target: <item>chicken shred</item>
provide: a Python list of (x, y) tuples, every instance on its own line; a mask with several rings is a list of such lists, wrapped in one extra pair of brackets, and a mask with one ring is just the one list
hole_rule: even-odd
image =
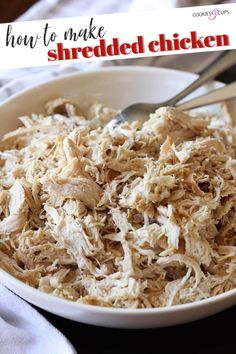
[(81, 303), (104, 306), (131, 308), (161, 307), (187, 303), (219, 294), (236, 287), (236, 128), (228, 116), (217, 123), (216, 117), (183, 112), (171, 107), (159, 108), (142, 127), (138, 122), (124, 123), (113, 130), (105, 126), (117, 112), (100, 104), (94, 104), (84, 114), (76, 105), (65, 99), (57, 99), (48, 103), (45, 114), (21, 117), (22, 127), (5, 135), (0, 143), (0, 266), (17, 278), (38, 289), (57, 296)]

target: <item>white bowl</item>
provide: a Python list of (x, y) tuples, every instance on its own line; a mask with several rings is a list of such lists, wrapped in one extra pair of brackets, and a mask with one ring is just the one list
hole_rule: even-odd
[[(28, 114), (42, 112), (45, 103), (50, 99), (61, 97), (71, 98), (76, 102), (86, 105), (96, 101), (118, 109), (122, 108), (134, 102), (158, 102), (169, 98), (178, 92), (198, 76), (194, 74), (172, 70), (146, 67), (117, 67), (90, 72), (80, 73), (60, 78), (18, 94), (1, 105), (0, 110), (1, 123), (0, 136), (18, 126), (17, 117)], [(149, 309), (118, 309), (79, 304), (44, 293), (31, 287), (16, 279), (0, 268), (0, 281), (22, 298), (43, 309), (66, 318), (85, 323), (102, 326), (122, 328), (145, 328), (169, 326), (188, 322), (209, 316), (236, 304), (236, 289), (208, 299), (187, 304), (163, 308)], [(218, 81), (200, 88), (194, 95), (202, 94), (210, 89), (222, 86)], [(218, 111), (220, 106), (214, 105), (207, 109), (211, 111)]]

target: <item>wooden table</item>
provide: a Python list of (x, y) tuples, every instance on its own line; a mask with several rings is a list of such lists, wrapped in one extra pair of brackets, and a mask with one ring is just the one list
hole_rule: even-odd
[(9, 1), (4, 0), (0, 0), (0, 22), (11, 22), (22, 14), (30, 7), (35, 3), (38, 1), (36, 0), (7, 0)]
[[(234, 323), (236, 316), (236, 306), (219, 314), (200, 321), (184, 325), (169, 328), (165, 328), (145, 330), (126, 330), (110, 329), (99, 327), (88, 326), (64, 319), (44, 311), (37, 308), (49, 321), (63, 333), (64, 333), (78, 351), (79, 354), (160, 354), (173, 354), (180, 351), (183, 354), (230, 354), (236, 353), (235, 336), (235, 327)], [(0, 22), (9, 22), (17, 17), (36, 1), (34, 0), (15, 0), (3, 1), (0, 2)], [(236, 76), (235, 67), (220, 77), (221, 81), (228, 82), (235, 80)]]

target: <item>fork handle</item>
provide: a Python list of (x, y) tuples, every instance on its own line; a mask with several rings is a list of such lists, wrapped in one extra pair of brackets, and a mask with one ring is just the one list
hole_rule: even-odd
[(190, 100), (181, 104), (177, 104), (176, 107), (182, 110), (187, 110), (219, 102), (222, 102), (229, 99), (236, 97), (236, 81), (223, 87), (212, 91), (198, 97)]
[(219, 58), (218, 58), (205, 69), (204, 70), (200, 75), (198, 79), (197, 79), (178, 94), (169, 100), (167, 101), (169, 106), (175, 106), (177, 102), (181, 101), (184, 98), (199, 87), (208, 81), (209, 81), (214, 78), (221, 73), (226, 70), (234, 64), (236, 64), (236, 50), (231, 50), (233, 51), (228, 51), (225, 53)]

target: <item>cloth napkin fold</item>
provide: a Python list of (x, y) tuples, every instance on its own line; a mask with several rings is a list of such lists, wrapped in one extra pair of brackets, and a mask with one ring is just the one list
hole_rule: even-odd
[[(18, 297), (1, 285), (0, 286), (0, 354), (72, 354), (76, 353), (72, 346), (65, 337), (42, 316), (27, 303)], [(14, 94), (24, 89), (49, 80), (57, 76), (81, 70), (86, 70), (101, 66), (122, 65), (146, 65), (170, 67), (194, 72), (198, 72), (219, 54), (216, 52), (211, 53), (205, 53), (133, 59), (69, 65), (29, 68), (24, 68), (12, 70), (0, 70), (0, 102), (5, 100)], [(182, 0), (177, 1), (173, 0), (104, 0), (100, 1), (94, 0), (40, 0), (17, 20), (22, 21), (68, 17), (132, 11), (152, 10), (163, 7), (186, 6), (209, 4), (215, 4), (214, 0), (205, 1), (193, 0), (188, 1)]]
[(76, 354), (76, 352), (70, 343), (65, 337), (31, 306), (0, 284), (0, 353), (3, 354)]

